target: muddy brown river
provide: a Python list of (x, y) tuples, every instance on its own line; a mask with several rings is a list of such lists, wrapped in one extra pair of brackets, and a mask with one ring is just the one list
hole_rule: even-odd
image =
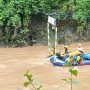
[[(70, 90), (70, 86), (69, 84), (65, 84), (64, 81), (62, 81), (63, 78), (70, 77), (69, 73), (68, 72), (68, 68), (65, 68), (53, 66), (52, 65), (49, 61), (49, 58), (47, 58), (48, 54), (47, 46), (30, 46), (32, 47), (15, 48), (0, 48), (0, 90), (32, 90), (32, 87), (25, 88), (23, 85), (24, 79), (25, 81), (24, 75), (27, 70), (29, 70), (32, 74), (34, 79), (42, 84), (43, 88), (43, 90)], [(74, 86), (73, 85), (73, 90), (90, 90), (90, 65), (85, 65), (87, 66), (78, 66), (79, 73), (77, 77), (78, 78), (72, 77), (79, 80), (80, 84), (78, 87)], [(83, 42), (82, 44), (85, 53), (90, 52), (90, 42)], [(77, 45), (77, 43), (75, 43), (68, 46), (71, 48), (72, 52), (76, 51)], [(58, 48), (62, 50), (63, 53), (63, 49), (62, 45), (59, 45)]]

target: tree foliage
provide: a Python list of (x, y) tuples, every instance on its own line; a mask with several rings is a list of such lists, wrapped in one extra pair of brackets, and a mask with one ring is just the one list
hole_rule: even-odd
[(17, 46), (25, 45), (27, 42), (28, 34), (31, 34), (30, 29), (29, 24), (30, 26), (31, 18), (32, 18), (31, 15), (36, 15), (36, 17), (39, 13), (43, 14), (56, 13), (57, 18), (62, 19), (73, 19), (78, 21), (82, 23), (82, 22), (86, 23), (86, 21), (89, 17), (90, 19), (90, 0), (26, 0), (28, 1), (24, 0), (0, 0), (0, 42), (2, 42), (4, 44), (9, 44)]
[(33, 88), (33, 90), (41, 90), (42, 89), (42, 85), (38, 82), (34, 81), (34, 80), (31, 73), (30, 73), (28, 70), (24, 76), (26, 77), (25, 83), (24, 81), (24, 86), (27, 87), (31, 85)]

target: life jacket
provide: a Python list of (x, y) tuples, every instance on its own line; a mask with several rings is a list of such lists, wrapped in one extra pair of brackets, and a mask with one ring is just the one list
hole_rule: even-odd
[(76, 63), (80, 64), (82, 60), (81, 56), (74, 55), (73, 57), (73, 61), (78, 62)]
[(74, 62), (75, 61), (77, 61), (77, 56), (75, 54), (73, 57)]
[(51, 56), (54, 56), (55, 54), (55, 48), (52, 47), (50, 51)]

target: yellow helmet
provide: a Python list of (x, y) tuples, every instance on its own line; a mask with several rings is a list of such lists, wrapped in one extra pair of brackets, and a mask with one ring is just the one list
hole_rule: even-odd
[(54, 48), (53, 46), (51, 49), (52, 51), (56, 49)]
[(77, 55), (79, 55), (82, 54), (78, 51), (77, 50), (75, 54)]
[(73, 55), (73, 53), (69, 53), (69, 57), (72, 57)]

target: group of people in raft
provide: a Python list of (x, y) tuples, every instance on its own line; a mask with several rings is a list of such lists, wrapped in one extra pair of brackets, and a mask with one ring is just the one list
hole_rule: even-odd
[(66, 61), (68, 63), (75, 62), (79, 64), (84, 60), (81, 58), (82, 53), (83, 55), (84, 53), (83, 49), (81, 45), (82, 44), (78, 44), (78, 48), (77, 48), (76, 52), (72, 53), (68, 46), (65, 45), (64, 47), (64, 51), (65, 50), (63, 54), (60, 52), (59, 52), (55, 54), (55, 49), (56, 48), (52, 47), (51, 52), (51, 56), (52, 56), (56, 55), (58, 59)]

